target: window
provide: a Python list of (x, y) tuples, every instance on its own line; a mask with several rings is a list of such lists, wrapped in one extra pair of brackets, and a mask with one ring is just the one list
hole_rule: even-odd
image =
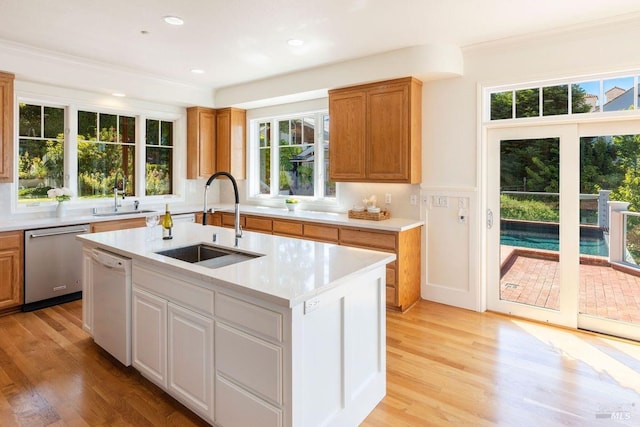
[(18, 161), (18, 200), (32, 202), (41, 199), (47, 199), (47, 189), (64, 186), (64, 132), (65, 108), (42, 105), (19, 103), (19, 127), (18, 134), (19, 138)]
[(260, 197), (283, 197), (294, 196), (312, 199), (335, 198), (335, 183), (328, 181), (328, 170), (329, 118), (325, 111), (317, 113), (265, 119), (253, 121), (255, 132), (254, 138), (255, 168), (257, 172), (252, 179), (252, 195)]
[(146, 132), (145, 195), (161, 195), (172, 194), (172, 170), (173, 148), (173, 123), (159, 120), (146, 119)]
[(113, 194), (113, 188), (124, 190), (126, 194), (131, 195), (135, 194), (135, 148), (136, 122), (134, 117), (85, 111), (78, 111), (78, 197), (108, 197)]
[(568, 81), (558, 85), (518, 87), (513, 89), (488, 89), (489, 115), (489, 120), (518, 119), (532, 117), (568, 115), (575, 114), (634, 110), (640, 108), (640, 100), (638, 90), (640, 79), (638, 75), (632, 76), (623, 75), (607, 78), (584, 81)]

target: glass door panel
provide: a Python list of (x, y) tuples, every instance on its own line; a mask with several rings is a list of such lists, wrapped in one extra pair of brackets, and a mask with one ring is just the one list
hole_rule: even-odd
[(640, 134), (615, 135), (598, 133), (593, 136), (581, 136), (580, 141), (580, 259), (579, 282), (579, 327), (637, 339), (640, 322), (640, 212)]
[(501, 270), (499, 299), (559, 311), (559, 293), (560, 285), (559, 262), (560, 193), (559, 158), (559, 138), (500, 140), (500, 248)]
[(563, 170), (560, 165), (572, 156), (571, 146), (576, 154), (572, 158), (577, 159), (576, 136), (576, 128), (569, 126), (543, 126), (501, 129), (493, 129), (488, 132), (487, 179), (488, 196), (487, 201), (488, 230), (487, 235), (488, 290), (487, 307), (492, 310), (571, 327), (576, 327), (577, 262), (578, 254), (571, 250), (571, 242), (578, 238), (572, 230), (577, 221), (571, 213), (578, 210), (578, 190), (566, 184), (578, 181), (577, 160), (574, 167)]

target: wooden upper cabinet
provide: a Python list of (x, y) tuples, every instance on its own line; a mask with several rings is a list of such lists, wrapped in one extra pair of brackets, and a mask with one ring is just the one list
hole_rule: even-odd
[(187, 179), (207, 178), (216, 172), (216, 110), (202, 107), (191, 107), (187, 109)]
[(329, 91), (330, 137), (329, 151), (330, 179), (334, 181), (415, 183), (421, 183), (421, 162), (422, 82), (412, 77), (398, 79), (339, 89)]
[(246, 137), (246, 111), (234, 108), (225, 108), (216, 110), (216, 165), (217, 171), (225, 171), (230, 173), (237, 179), (246, 179), (245, 157)]
[(329, 92), (329, 117), (330, 134), (329, 155), (329, 173), (331, 181), (359, 181), (366, 180), (365, 162), (366, 158), (365, 139), (366, 117), (366, 92), (362, 90), (350, 90), (346, 92), (335, 91)]
[(14, 74), (0, 72), (0, 182), (12, 182), (13, 180), (13, 94), (13, 90)]

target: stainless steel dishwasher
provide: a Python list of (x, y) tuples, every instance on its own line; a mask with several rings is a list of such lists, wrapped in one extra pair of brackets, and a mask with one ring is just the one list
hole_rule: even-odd
[(89, 224), (75, 225), (29, 230), (25, 231), (24, 296), (25, 300), (22, 311), (30, 311), (53, 305), (78, 299), (82, 297), (82, 244), (74, 236), (89, 232)]

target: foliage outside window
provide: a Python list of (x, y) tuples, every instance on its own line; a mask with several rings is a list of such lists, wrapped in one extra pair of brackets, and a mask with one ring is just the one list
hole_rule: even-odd
[(18, 200), (32, 202), (41, 199), (47, 199), (47, 191), (52, 188), (64, 187), (64, 132), (65, 112), (64, 108), (33, 104), (19, 103), (19, 127), (18, 134), (19, 138), (18, 157)]
[(136, 132), (135, 118), (121, 115), (82, 111), (78, 111), (78, 196), (86, 198), (107, 197), (113, 194), (113, 189), (117, 188), (132, 196), (135, 188), (135, 138)]
[(257, 151), (257, 170), (254, 195), (259, 195), (275, 197), (280, 196), (297, 196), (315, 198), (335, 198), (335, 183), (328, 181), (328, 146), (329, 142), (328, 127), (329, 119), (327, 113), (317, 113), (308, 115), (260, 120), (256, 124), (257, 133), (255, 146)]
[(161, 195), (172, 194), (173, 132), (173, 123), (159, 120), (146, 119), (146, 134), (145, 191), (146, 195)]
[(538, 86), (508, 90), (488, 90), (489, 114), (489, 120), (519, 119), (523, 118), (617, 111), (633, 110), (639, 108), (638, 102), (638, 85), (639, 79), (637, 75), (587, 81), (572, 81), (561, 84), (548, 86)]

